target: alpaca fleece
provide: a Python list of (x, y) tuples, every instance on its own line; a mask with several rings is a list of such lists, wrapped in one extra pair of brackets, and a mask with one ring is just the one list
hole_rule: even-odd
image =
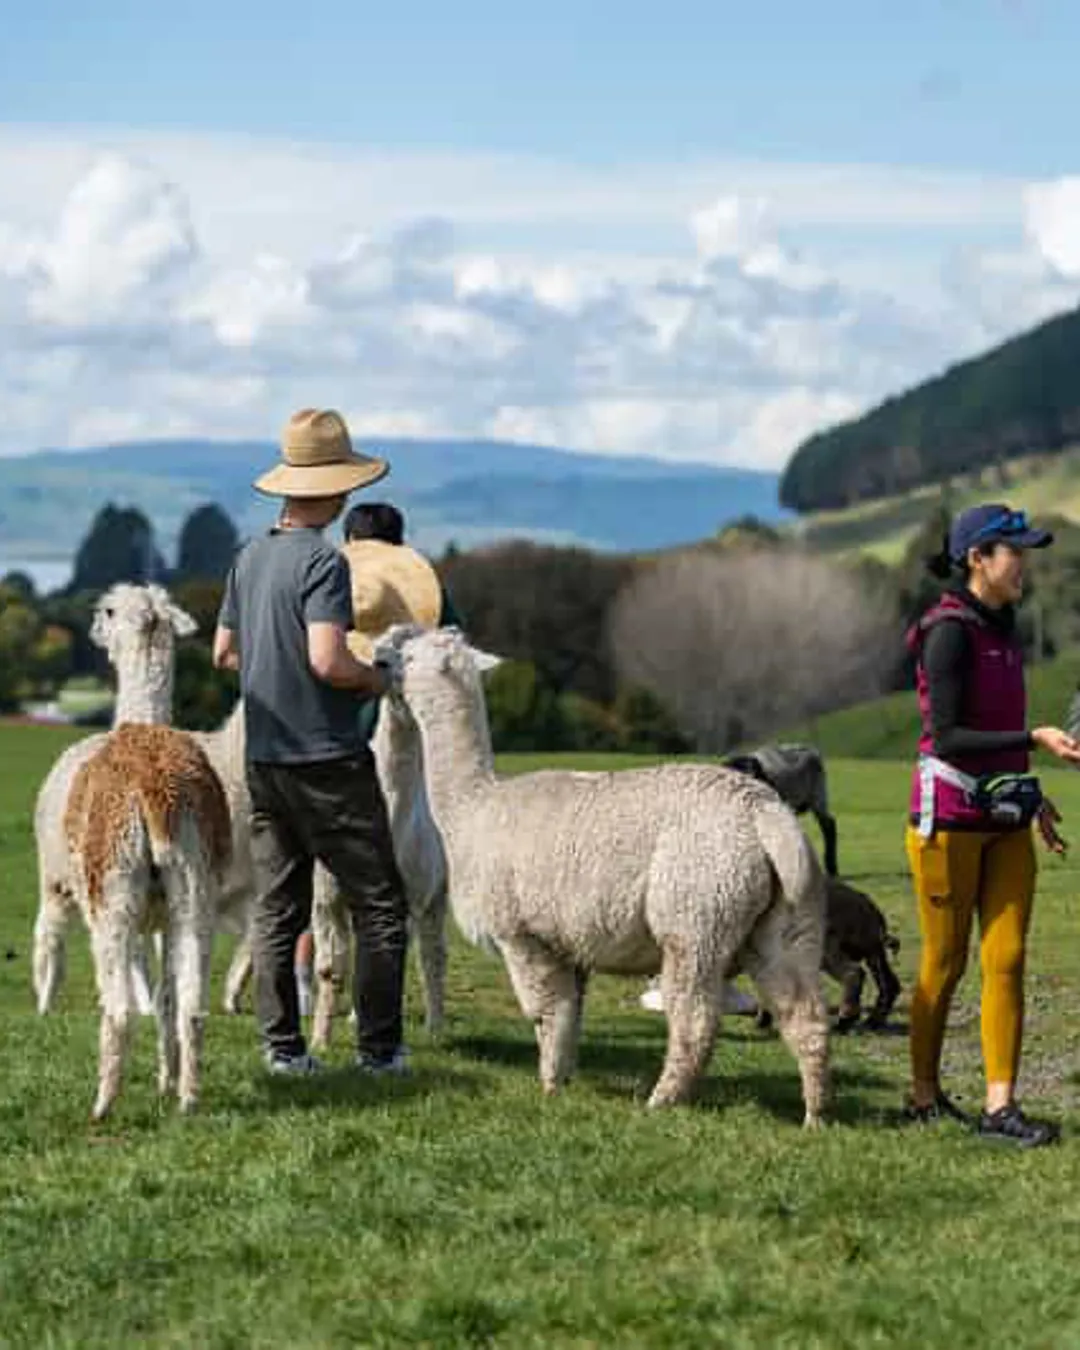
[(75, 772), (64, 821), (69, 847), (79, 858), (91, 912), (102, 904), (104, 876), (119, 864), (130, 847), (139, 815), (143, 819), (155, 857), (176, 839), (179, 816), (187, 811), (199, 824), (211, 869), (220, 877), (232, 857), (231, 818), (223, 788), (204, 751), (186, 734), (165, 726), (128, 724), (118, 727)]

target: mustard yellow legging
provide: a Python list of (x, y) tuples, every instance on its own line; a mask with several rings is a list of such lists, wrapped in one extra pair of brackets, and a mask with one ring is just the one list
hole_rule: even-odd
[(965, 969), (974, 915), (979, 915), (982, 975), (981, 1028), (986, 1081), (992, 1083), (1015, 1082), (1019, 1066), (1023, 1021), (1023, 980), (1026, 939), (1034, 894), (1036, 866), (1031, 830), (996, 833), (940, 830), (926, 840), (911, 826), (907, 833), (907, 850), (915, 884), (922, 941), (920, 969), (910, 1016), (910, 1047), (914, 1081), (937, 1084), (947, 1014), (952, 995)]

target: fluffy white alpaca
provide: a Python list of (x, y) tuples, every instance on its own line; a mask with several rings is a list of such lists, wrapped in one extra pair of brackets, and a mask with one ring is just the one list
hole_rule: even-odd
[(659, 970), (669, 1032), (666, 1059), (648, 1104), (657, 1107), (684, 1101), (712, 1052), (726, 978), (745, 968), (775, 1012), (782, 1036), (799, 1063), (807, 1124), (819, 1121), (827, 1090), (827, 1019), (819, 981), (824, 921), (824, 886), (819, 862), (793, 815), (770, 788), (734, 771), (703, 765), (672, 765), (613, 773), (547, 771), (503, 779), (496, 777), (479, 671), (495, 661), (473, 652), (454, 629), (428, 633), (394, 629), (376, 650), (394, 669), (397, 689), (419, 725), (430, 804), (447, 855), (450, 903), (457, 922), (470, 941), (493, 941), (504, 959), (519, 1005), (536, 1026), (542, 1087), (552, 1093), (569, 1077), (574, 1066), (587, 978), (592, 971), (647, 975)]
[[(195, 620), (173, 602), (163, 587), (120, 584), (109, 589), (96, 604), (89, 638), (106, 652), (118, 679), (113, 724), (168, 724), (172, 716), (176, 639), (195, 633)], [(71, 853), (63, 821), (76, 772), (107, 742), (107, 734), (97, 734), (76, 742), (62, 753), (43, 782), (36, 801), (34, 824), (37, 851), (40, 903), (35, 927), (33, 974), (38, 1012), (45, 1013), (51, 1008), (63, 976), (66, 929), (75, 912)], [(136, 997), (142, 1012), (154, 1010), (142, 967), (136, 963)]]
[(83, 761), (73, 776), (62, 822), (70, 860), (70, 887), (89, 930), (101, 1008), (99, 1075), (93, 1117), (100, 1120), (108, 1114), (118, 1093), (135, 1004), (132, 974), (137, 944), (144, 932), (161, 932), (162, 970), (157, 1002), (159, 1064), (158, 1083), (161, 1093), (177, 1092), (185, 1113), (195, 1107), (200, 1083), (203, 1026), (207, 1003), (212, 935), (220, 882), (228, 863), (231, 845), (229, 809), (221, 784), (204, 753), (189, 735), (163, 725), (121, 724)]

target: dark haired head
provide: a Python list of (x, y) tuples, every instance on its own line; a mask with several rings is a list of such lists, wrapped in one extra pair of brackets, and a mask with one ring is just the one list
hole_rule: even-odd
[(376, 539), (387, 543), (401, 545), (404, 538), (404, 519), (401, 511), (390, 503), (382, 502), (363, 502), (350, 509), (344, 521), (343, 532), (346, 542), (364, 539)]

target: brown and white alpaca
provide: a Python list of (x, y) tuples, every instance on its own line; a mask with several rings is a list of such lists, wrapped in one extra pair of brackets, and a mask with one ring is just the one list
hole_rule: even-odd
[(183, 1112), (194, 1108), (199, 1091), (203, 1029), (208, 994), (211, 947), (219, 888), (231, 856), (231, 824), (227, 798), (207, 757), (191, 736), (167, 726), (124, 724), (115, 729), (75, 771), (62, 823), (71, 861), (71, 886), (89, 929), (102, 1011), (98, 1087), (92, 1116), (99, 1120), (108, 1114), (118, 1094), (128, 1038), (136, 1010), (132, 975), (137, 946), (143, 932), (161, 932), (162, 970), (157, 997), (159, 1092), (177, 1091)]
[[(166, 724), (172, 717), (176, 638), (194, 634), (196, 623), (159, 585), (139, 586), (123, 583), (109, 589), (96, 604), (90, 630), (91, 641), (105, 651), (117, 675), (117, 694), (113, 724)], [(107, 732), (84, 738), (66, 749), (54, 764), (38, 792), (34, 817), (40, 899), (34, 934), (33, 985), (39, 1013), (50, 1011), (63, 978), (66, 930), (75, 910), (70, 852), (64, 822), (72, 784), (80, 767), (108, 741)], [(153, 1011), (143, 963), (136, 968), (136, 996), (142, 1011)]]

